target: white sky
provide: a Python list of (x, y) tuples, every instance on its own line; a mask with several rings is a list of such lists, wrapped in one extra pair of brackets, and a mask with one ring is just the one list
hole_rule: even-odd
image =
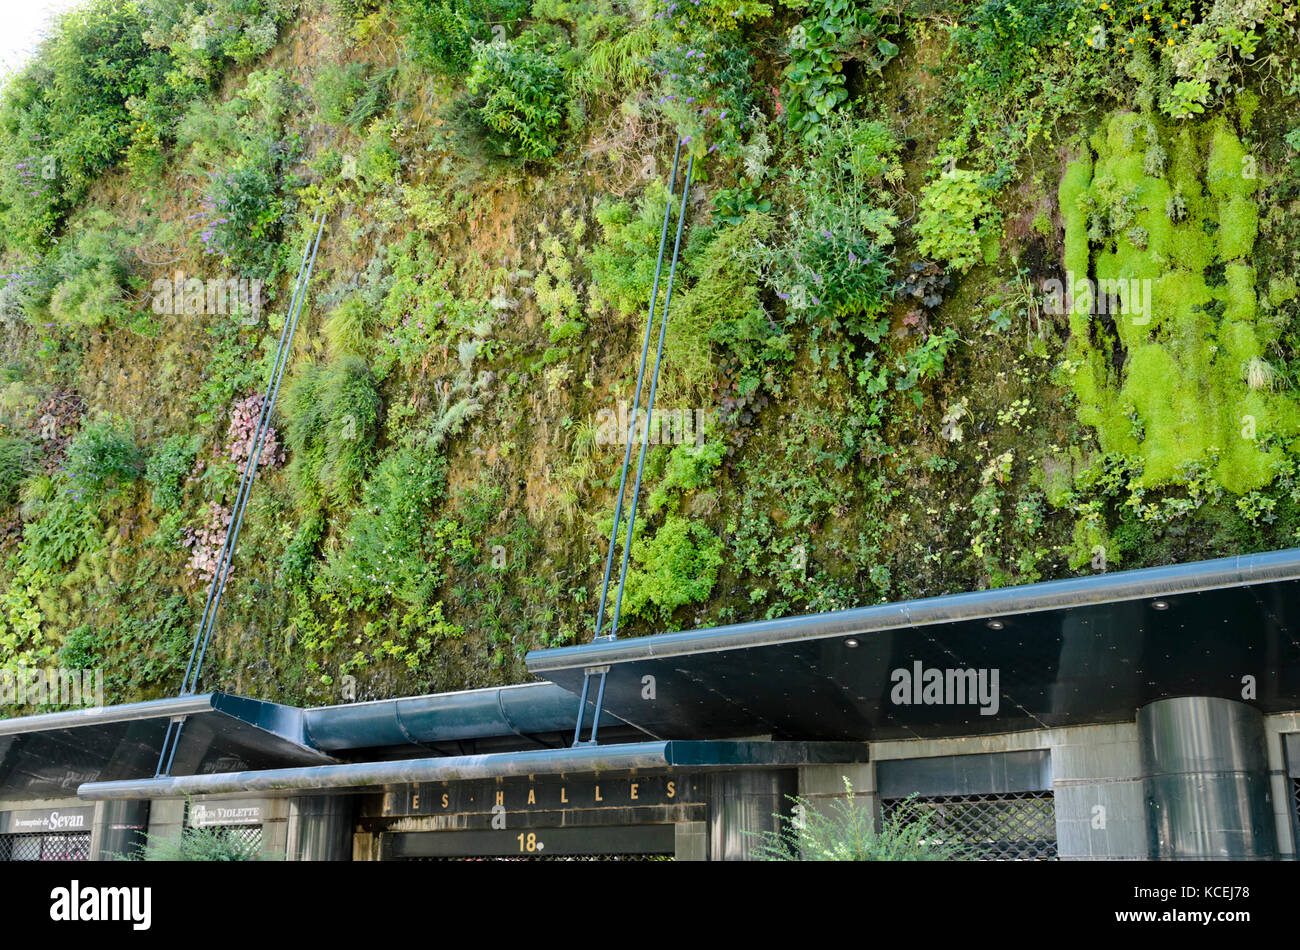
[(25, 63), (47, 31), (50, 20), (56, 14), (80, 4), (84, 0), (0, 0), (0, 21), (4, 25), (0, 32), (0, 76), (5, 76)]

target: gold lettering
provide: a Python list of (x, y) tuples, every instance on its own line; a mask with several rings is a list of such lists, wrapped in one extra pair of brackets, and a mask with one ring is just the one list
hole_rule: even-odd
[(630, 798), (635, 801), (638, 797), (638, 783), (632, 783), (630, 786)]
[(496, 804), (503, 806), (504, 802), (504, 792), (499, 789), (496, 793)]
[(562, 785), (561, 790), (561, 802), (567, 804), (568, 800), (566, 794), (565, 789)]
[(420, 803), (420, 793), (414, 793), (412, 799), (412, 810), (416, 810), (418, 811)]
[(603, 800), (600, 791), (599, 785), (595, 785), (595, 801), (599, 802)]
[(449, 802), (448, 801), (448, 794), (443, 792), (442, 797), (442, 806), (444, 809), (448, 807)]
[(530, 787), (527, 803), (531, 805), (535, 803), (535, 794), (534, 789)]
[(671, 798), (675, 797), (675, 782), (670, 780), (667, 784), (667, 797), (671, 799)]

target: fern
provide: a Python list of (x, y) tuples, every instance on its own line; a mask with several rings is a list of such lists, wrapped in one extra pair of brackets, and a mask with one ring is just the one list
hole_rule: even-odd
[(602, 40), (592, 46), (577, 73), (574, 85), (579, 92), (599, 94), (612, 97), (622, 91), (647, 86), (650, 78), (649, 58), (656, 45), (655, 33), (650, 25), (642, 25), (610, 40)]

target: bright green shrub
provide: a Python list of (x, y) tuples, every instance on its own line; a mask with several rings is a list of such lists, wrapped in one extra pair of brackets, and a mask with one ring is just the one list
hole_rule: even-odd
[(53, 497), (41, 504), (24, 527), (20, 557), (26, 567), (34, 571), (53, 576), (83, 554), (98, 550), (104, 544), (99, 523), (93, 512), (83, 502), (84, 493), (72, 481), (60, 479), (55, 482)]
[(982, 188), (980, 175), (974, 171), (954, 167), (927, 185), (922, 196), (916, 228), (919, 236), (918, 249), (922, 254), (941, 261), (964, 272), (982, 259), (981, 243), (983, 236), (996, 221), (991, 196)]
[(653, 537), (635, 539), (632, 548), (633, 569), (629, 573), (625, 589), (624, 610), (629, 617), (638, 616), (649, 618), (655, 615), (665, 623), (680, 606), (706, 600), (713, 588), (722, 559), (722, 541), (705, 525), (678, 515), (669, 515)]
[(360, 503), (346, 529), (338, 553), (329, 560), (324, 580), (330, 589), (342, 592), (356, 605), (376, 605), (388, 598), (410, 607), (419, 607), (428, 601), (443, 578), (439, 565), (444, 555), (432, 517), (446, 490), (446, 463), (438, 454), (412, 448), (403, 448), (384, 456), (364, 488)]
[(351, 295), (330, 313), (322, 327), (331, 358), (338, 358), (347, 354), (364, 355), (370, 346), (369, 334), (374, 318), (372, 311), (358, 295)]
[[(597, 206), (595, 216), (602, 230), (602, 236), (585, 259), (595, 284), (593, 303), (596, 308), (607, 303), (624, 317), (646, 312), (649, 306), (668, 189), (658, 182), (648, 184), (635, 206), (625, 201), (603, 202)], [(677, 214), (675, 206), (672, 216), (674, 222)]]
[(739, 361), (743, 372), (757, 374), (769, 363), (789, 360), (788, 338), (763, 305), (759, 293), (760, 284), (754, 246), (769, 236), (775, 224), (770, 217), (755, 213), (746, 216), (738, 226), (718, 229), (693, 256), (694, 285), (674, 301), (665, 343), (666, 371), (680, 381), (680, 390), (691, 393), (712, 382), (718, 367), (717, 352)]
[(75, 239), (62, 246), (50, 271), (55, 283), (49, 301), (48, 310), (54, 321), (68, 328), (121, 324), (127, 318), (129, 311), (125, 297), (129, 276), (120, 245), (120, 233), (101, 227), (107, 222), (97, 218), (86, 223)]
[(375, 120), (369, 124), (357, 161), (357, 176), (367, 189), (375, 189), (395, 181), (399, 172), (401, 159), (392, 139), (393, 125), (391, 121)]
[(720, 441), (706, 441), (701, 444), (687, 443), (673, 447), (665, 467), (662, 478), (646, 499), (646, 515), (652, 517), (667, 505), (676, 503), (674, 499), (700, 489), (712, 480), (726, 455), (726, 445)]

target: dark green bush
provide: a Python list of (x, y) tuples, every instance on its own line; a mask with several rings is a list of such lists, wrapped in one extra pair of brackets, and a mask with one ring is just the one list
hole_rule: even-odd
[(292, 454), (290, 473), (301, 505), (309, 510), (325, 501), (341, 508), (349, 503), (361, 485), (372, 458), (375, 439), (379, 429), (382, 405), (374, 375), (363, 359), (349, 354), (326, 364), (311, 364), (299, 375), (285, 394), (283, 402), (288, 441)]
[(17, 498), (20, 485), (36, 468), (37, 452), (35, 447), (25, 439), (17, 436), (0, 436), (0, 508), (5, 508), (14, 503)]
[(461, 120), (463, 133), (479, 141), (489, 157), (507, 162), (538, 161), (551, 158), (559, 151), (568, 91), (563, 71), (546, 55), (517, 44), (492, 43), (476, 45), (467, 84), (468, 92), (457, 100), (451, 115)]
[(227, 172), (214, 174), (203, 207), (209, 218), (206, 228), (199, 234), (206, 253), (220, 255), (227, 264), (239, 273), (268, 280), (277, 273), (280, 260), (277, 246), (284, 222), (285, 208), (281, 190), (284, 184), (284, 172), (289, 156), (288, 147), (282, 143), (264, 141), (247, 149)]
[(413, 448), (404, 448), (385, 456), (365, 486), (360, 504), (347, 527), (339, 553), (330, 560), (326, 576), (327, 584), (357, 606), (375, 606), (387, 597), (413, 608), (427, 603), (443, 576), (437, 567), (443, 555), (431, 516), (446, 490), (446, 463), (439, 455)]
[(957, 32), (958, 41), (967, 47), (980, 64), (979, 79), (989, 90), (1005, 88), (1021, 76), (1035, 69), (1043, 53), (1073, 34), (1082, 37), (1084, 31), (1075, 20), (1085, 7), (1079, 0), (984, 0), (975, 9), (967, 22)]
[(532, 0), (397, 0), (395, 5), (407, 44), (417, 62), (436, 71), (454, 75), (469, 72), (473, 59), (473, 45), (475, 41), (488, 41), (494, 39), (492, 26), (499, 26), (511, 34), (517, 21), (528, 14)]
[(157, 446), (149, 458), (145, 470), (146, 481), (152, 486), (152, 498), (154, 506), (163, 513), (178, 509), (181, 505), (184, 480), (192, 470), (197, 452), (193, 437), (175, 434)]
[(69, 446), (67, 457), (67, 468), (74, 497), (97, 497), (105, 493), (117, 490), (139, 478), (143, 472), (143, 456), (126, 427), (112, 419), (103, 418), (87, 424)]

